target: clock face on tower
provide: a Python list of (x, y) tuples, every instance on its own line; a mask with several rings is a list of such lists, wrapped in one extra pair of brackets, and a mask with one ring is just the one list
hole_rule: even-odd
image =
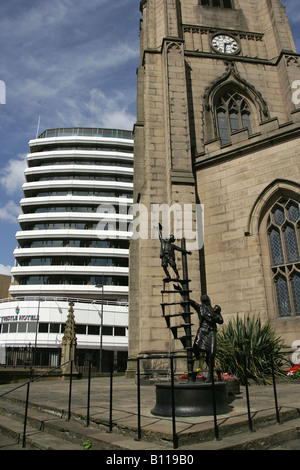
[(236, 54), (240, 51), (240, 47), (237, 40), (233, 37), (227, 34), (215, 34), (211, 39), (211, 44), (213, 49), (217, 52), (225, 54)]

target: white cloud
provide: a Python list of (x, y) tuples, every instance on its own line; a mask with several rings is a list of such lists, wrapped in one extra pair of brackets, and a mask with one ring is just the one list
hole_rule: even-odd
[[(70, 126), (88, 126), (87, 122), (98, 118), (99, 112), (91, 116), (87, 114), (88, 109), (89, 91), (95, 88), (102, 90), (113, 99), (117, 90), (136, 90), (135, 71), (139, 61), (138, 26), (138, 7), (133, 0), (118, 0), (118, 5), (107, 0), (90, 0), (84, 3), (80, 0), (47, 0), (43, 2), (32, 0), (28, 6), (23, 4), (22, 0), (17, 0), (20, 8), (16, 10), (0, 4), (0, 41), (3, 45), (3, 53), (0, 58), (0, 65), (5, 71), (4, 79), (7, 85), (7, 105), (6, 109), (10, 109), (15, 119), (22, 116), (36, 123), (40, 114), (42, 128)], [(101, 127), (102, 123), (97, 120), (94, 127)], [(128, 104), (121, 110), (126, 112)], [(1, 18), (2, 9), (6, 10)], [(110, 127), (118, 127), (117, 124)]]
[(107, 114), (107, 115), (103, 116), (103, 127), (108, 128), (113, 128), (131, 130), (133, 129), (133, 125), (135, 121), (135, 117), (127, 112), (126, 110), (123, 110), (119, 109), (121, 110), (116, 110)]
[(7, 194), (11, 195), (19, 191), (20, 191), (21, 187), (25, 180), (24, 177), (24, 171), (26, 167), (26, 154), (18, 155), (18, 158), (13, 159), (9, 160), (7, 164), (4, 168), (0, 170), (0, 184)]
[[(101, 50), (100, 45), (101, 41), (98, 39), (91, 44), (79, 46), (73, 50), (67, 51), (66, 57), (57, 53), (55, 58), (53, 53), (49, 52), (48, 57), (40, 57), (38, 54), (35, 59), (33, 53), (27, 64), (27, 75), (22, 84), (22, 87), (15, 89), (14, 99), (19, 100), (25, 100), (31, 107), (41, 100), (51, 100), (50, 104), (62, 107), (66, 96), (75, 98), (80, 94), (90, 89), (90, 83), (96, 83), (100, 84), (106, 80), (106, 76), (111, 74), (110, 79), (110, 83), (114, 83), (114, 77), (119, 77), (117, 72), (110, 72), (111, 69), (116, 69), (121, 67), (134, 58), (138, 64), (139, 50), (127, 44), (117, 43), (108, 46)], [(35, 68), (36, 73), (32, 73)], [(135, 76), (133, 71), (131, 76)]]
[(12, 266), (5, 266), (1, 264), (0, 265), (0, 275), (4, 275), (11, 276), (11, 274)]
[(21, 212), (20, 206), (16, 204), (13, 200), (9, 200), (3, 207), (0, 207), (0, 220), (12, 223), (16, 223), (17, 221), (18, 216)]
[(130, 98), (129, 93), (125, 93), (120, 91), (116, 92), (113, 96), (108, 96), (102, 91), (94, 88), (90, 93), (90, 99), (86, 106), (90, 114), (94, 115), (102, 127), (113, 128), (122, 128), (131, 130), (135, 121), (135, 117), (128, 109), (128, 105), (135, 99), (135, 95)]
[(135, 93), (130, 94), (130, 92), (126, 93), (116, 91), (113, 96), (105, 94), (101, 89), (92, 89), (87, 95), (85, 101), (79, 103), (74, 99), (66, 98), (64, 110), (58, 112), (59, 119), (63, 127), (69, 127), (71, 122), (76, 126), (82, 126), (84, 122), (84, 127), (93, 127), (116, 128), (132, 130), (137, 117), (129, 109), (130, 105), (135, 99)]

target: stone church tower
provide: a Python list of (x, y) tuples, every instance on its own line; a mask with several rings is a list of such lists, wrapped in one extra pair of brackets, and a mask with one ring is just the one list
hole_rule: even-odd
[[(181, 207), (182, 228), (171, 219), (170, 231), (178, 239), (184, 236), (186, 207), (193, 210), (189, 213), (195, 227), (199, 207), (203, 208), (204, 245), (200, 242), (188, 258), (191, 297), (199, 302), (201, 294), (208, 293), (213, 304), (220, 304), (225, 322), (234, 315), (259, 314), (264, 321), (268, 319), (290, 347), (297, 339), (300, 345), (300, 225), (300, 92), (296, 92), (300, 77), (300, 56), (296, 51), (284, 6), (277, 0), (143, 0), (140, 5), (142, 16), (140, 31), (141, 62), (138, 71), (138, 113), (135, 128), (135, 173), (134, 202), (147, 209), (138, 214), (140, 223), (148, 217), (148, 236), (135, 236), (131, 243), (130, 273), (129, 361), (139, 354), (180, 351), (182, 347), (166, 327), (160, 308), (163, 273), (159, 257), (160, 245), (150, 213), (154, 205), (166, 204), (170, 207)], [(193, 329), (198, 328), (196, 314)]]

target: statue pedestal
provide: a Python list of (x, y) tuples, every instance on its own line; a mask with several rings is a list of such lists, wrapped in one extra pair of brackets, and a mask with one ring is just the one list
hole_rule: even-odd
[[(72, 364), (68, 363), (67, 364), (61, 367), (61, 374), (63, 379), (70, 379), (71, 373), (71, 365)], [(77, 369), (75, 365), (73, 363), (72, 368), (72, 377), (79, 377), (79, 374)]]
[[(188, 383), (180, 384), (176, 383), (174, 386), (175, 408), (175, 416), (181, 417), (204, 416), (214, 415), (213, 406), (212, 383)], [(156, 405), (151, 411), (152, 414), (158, 416), (164, 416), (168, 417), (172, 416), (172, 394), (171, 383), (163, 383), (161, 384), (156, 384)], [(216, 405), (216, 410), (217, 414), (224, 414), (232, 410), (227, 403), (227, 398), (226, 383), (222, 382), (216, 382), (214, 385)]]

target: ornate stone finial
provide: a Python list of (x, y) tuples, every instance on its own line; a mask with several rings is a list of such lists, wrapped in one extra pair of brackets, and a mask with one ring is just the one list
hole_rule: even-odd
[(68, 315), (65, 327), (64, 334), (62, 341), (62, 344), (68, 343), (72, 342), (72, 344), (76, 345), (77, 343), (75, 331), (75, 325), (74, 306), (74, 302), (70, 301), (72, 302), (69, 302), (69, 306)]

